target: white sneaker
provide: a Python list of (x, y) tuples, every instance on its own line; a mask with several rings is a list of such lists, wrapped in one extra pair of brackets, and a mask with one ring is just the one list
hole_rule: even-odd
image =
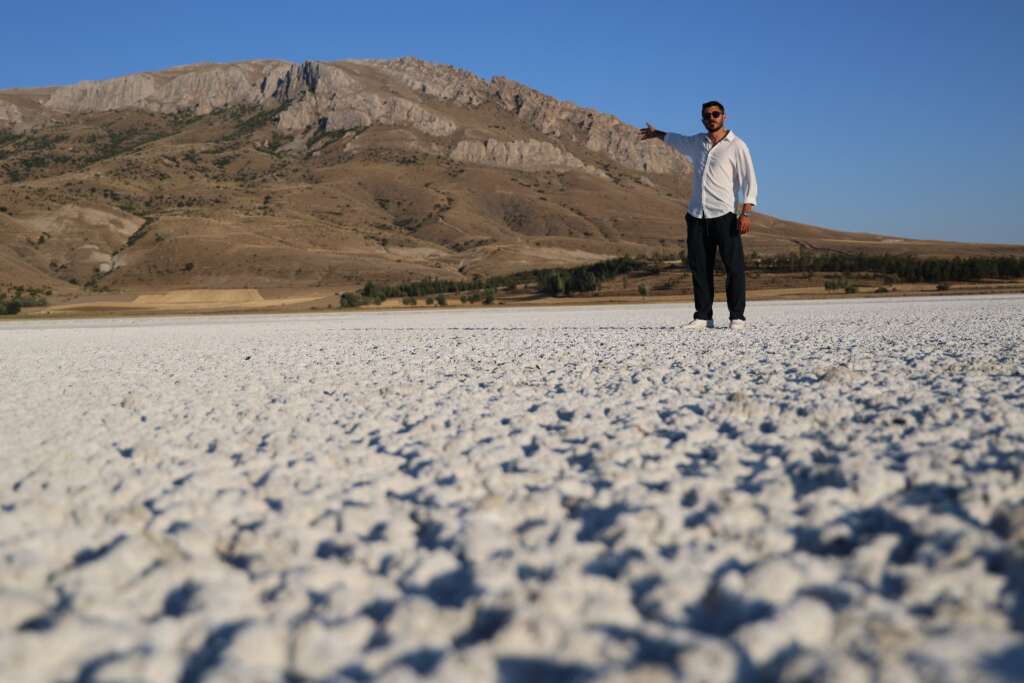
[(714, 327), (713, 320), (693, 319), (691, 322), (683, 326), (683, 329), (694, 330), (700, 330)]
[(741, 319), (730, 320), (729, 328), (735, 330), (741, 330), (745, 329), (746, 325), (746, 321)]

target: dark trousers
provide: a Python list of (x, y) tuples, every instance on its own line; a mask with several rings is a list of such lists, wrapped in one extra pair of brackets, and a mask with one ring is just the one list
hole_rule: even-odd
[(713, 316), (714, 286), (714, 264), (716, 247), (720, 253), (726, 272), (726, 295), (731, 319), (744, 319), (746, 288), (743, 249), (735, 213), (729, 213), (717, 218), (697, 218), (686, 214), (688, 262), (692, 275), (696, 311), (694, 319), (711, 320)]

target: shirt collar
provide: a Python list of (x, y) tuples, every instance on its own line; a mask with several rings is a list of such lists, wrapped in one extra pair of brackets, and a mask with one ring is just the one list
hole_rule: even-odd
[[(727, 133), (725, 137), (723, 138), (722, 142), (728, 141), (732, 141), (735, 137), (734, 132), (730, 129)], [(709, 134), (705, 133), (705, 140), (710, 142)]]

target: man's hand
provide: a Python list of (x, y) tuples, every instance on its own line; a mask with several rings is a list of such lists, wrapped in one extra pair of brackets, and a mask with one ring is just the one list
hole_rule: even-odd
[(655, 129), (648, 121), (645, 128), (640, 129), (641, 140), (645, 140), (653, 138), (664, 139), (666, 134), (665, 132)]
[(750, 217), (742, 215), (738, 217), (738, 229), (740, 234), (743, 235), (748, 233), (750, 229), (751, 221)]

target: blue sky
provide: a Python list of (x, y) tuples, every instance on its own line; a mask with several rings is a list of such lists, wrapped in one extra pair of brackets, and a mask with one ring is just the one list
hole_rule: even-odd
[(0, 88), (68, 83), (203, 61), (279, 58), (291, 60), (413, 56), (463, 67), (482, 76), (504, 75), (557, 97), (608, 112), (638, 127), (648, 120), (661, 129), (696, 133), (700, 101), (717, 98), (727, 105), (730, 125), (752, 149), (761, 187), (759, 209), (776, 216), (834, 228), (930, 239), (1024, 243), (1024, 209), (1020, 205), (1024, 143), (1024, 56), (1018, 44), (1024, 23), (1024, 1), (928, 2), (733, 2), (729, 3), (558, 1), (333, 3), (235, 2), (99, 2), (14, 3), (5, 8), (0, 30)]

